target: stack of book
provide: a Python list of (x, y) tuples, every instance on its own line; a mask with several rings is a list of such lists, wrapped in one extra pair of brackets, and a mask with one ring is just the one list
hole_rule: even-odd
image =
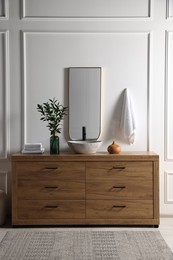
[(43, 148), (41, 143), (25, 143), (23, 148), (22, 153), (42, 153), (44, 152), (44, 148)]

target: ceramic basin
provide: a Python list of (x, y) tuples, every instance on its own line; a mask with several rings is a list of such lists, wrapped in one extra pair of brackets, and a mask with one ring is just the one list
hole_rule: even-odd
[(88, 140), (84, 141), (80, 140), (71, 140), (73, 141), (68, 141), (68, 143), (71, 149), (76, 153), (96, 153), (99, 148), (101, 145), (102, 141), (92, 140)]

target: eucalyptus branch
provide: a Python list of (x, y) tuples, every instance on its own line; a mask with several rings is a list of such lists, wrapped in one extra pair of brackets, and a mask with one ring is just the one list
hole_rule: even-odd
[(68, 107), (64, 106), (58, 102), (54, 97), (53, 99), (49, 99), (49, 101), (42, 104), (37, 104), (37, 111), (41, 113), (41, 117), (40, 120), (49, 122), (48, 123), (47, 126), (49, 129), (51, 134), (53, 134), (56, 132), (61, 133), (61, 122), (64, 118), (66, 114), (67, 116)]

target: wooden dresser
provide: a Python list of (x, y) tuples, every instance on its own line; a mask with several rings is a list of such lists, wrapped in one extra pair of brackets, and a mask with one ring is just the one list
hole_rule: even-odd
[(40, 154), (16, 154), (12, 155), (12, 224), (15, 225), (148, 225), (159, 226), (159, 156), (151, 152), (123, 152), (118, 155), (111, 155), (107, 153), (85, 154), (62, 154), (58, 155)]

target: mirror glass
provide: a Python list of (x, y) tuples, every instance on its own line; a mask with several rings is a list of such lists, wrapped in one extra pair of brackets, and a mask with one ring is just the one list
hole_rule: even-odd
[(100, 134), (101, 124), (101, 67), (73, 67), (69, 69), (69, 135), (72, 140), (97, 140)]

